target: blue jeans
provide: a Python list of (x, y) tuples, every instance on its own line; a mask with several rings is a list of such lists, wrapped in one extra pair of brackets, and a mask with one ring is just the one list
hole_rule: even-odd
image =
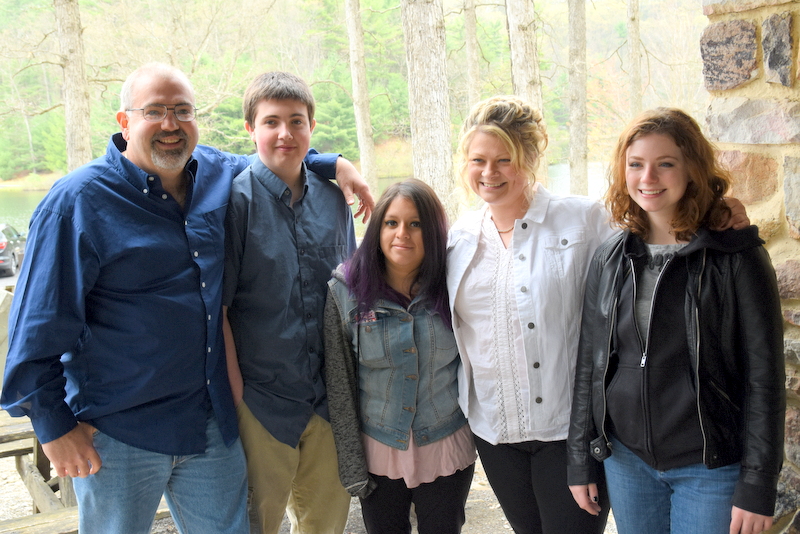
[(617, 440), (611, 438), (613, 454), (603, 462), (612, 510), (619, 534), (728, 534), (731, 520), (732, 498), (739, 475), (741, 465), (735, 464), (711, 470), (701, 463), (662, 471), (652, 468)]
[(73, 482), (79, 505), (81, 534), (146, 534), (150, 532), (161, 497), (165, 496), (177, 528), (181, 533), (202, 534), (248, 534), (246, 463), (240, 439), (229, 447), (225, 446), (215, 418), (211, 416), (207, 425), (207, 449), (202, 455), (174, 456), (151, 452), (127, 445), (97, 431), (94, 436), (94, 445), (103, 462), (100, 471), (86, 478), (74, 478)]

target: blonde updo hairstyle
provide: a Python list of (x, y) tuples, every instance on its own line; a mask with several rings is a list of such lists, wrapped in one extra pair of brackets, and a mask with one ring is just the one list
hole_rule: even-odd
[(513, 167), (527, 177), (529, 183), (525, 193), (530, 197), (535, 180), (535, 173), (539, 158), (549, 143), (541, 111), (516, 96), (506, 95), (492, 97), (473, 106), (463, 125), (460, 138), (459, 149), (458, 173), (465, 188), (471, 190), (466, 178), (469, 161), (469, 148), (473, 138), (477, 132), (493, 135), (501, 141), (510, 154)]

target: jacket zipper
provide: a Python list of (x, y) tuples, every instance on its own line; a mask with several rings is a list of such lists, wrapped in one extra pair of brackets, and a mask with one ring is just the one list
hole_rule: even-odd
[(695, 344), (695, 373), (696, 395), (696, 404), (701, 433), (703, 440), (703, 464), (708, 465), (707, 453), (708, 445), (705, 426), (703, 420), (700, 403), (699, 357), (700, 341), (699, 316), (699, 305), (702, 282), (702, 277), (705, 268), (707, 251), (704, 248), (702, 258), (700, 273), (698, 274), (697, 291), (693, 305), (695, 334), (696, 341)]
[[(603, 376), (603, 384), (606, 385), (610, 357), (612, 346), (613, 333), (615, 328), (618, 300), (618, 296), (615, 296), (612, 304), (607, 343), (606, 358), (605, 366)], [(607, 396), (604, 385), (602, 398), (603, 400), (602, 433), (607, 446), (607, 447), (611, 448), (611, 444), (607, 434), (605, 424), (607, 417)]]
[[(648, 452), (655, 459), (653, 455), (652, 436), (650, 424), (648, 396), (647, 374), (645, 368), (649, 352), (649, 342), (651, 338), (652, 328), (652, 321), (655, 301), (662, 278), (672, 260), (672, 256), (665, 262), (656, 280), (651, 298), (648, 322), (648, 333), (644, 343), (640, 365), (643, 374), (642, 379), (642, 403), (644, 408), (643, 412), (645, 418), (644, 425), (645, 441)], [(634, 269), (634, 263), (631, 258), (631, 272), (633, 277), (634, 295), (634, 323), (641, 348), (642, 338), (636, 319), (635, 306), (638, 289), (636, 282), (636, 273)]]
[[(644, 343), (644, 348), (640, 362), (640, 367), (644, 369), (649, 351), (649, 342), (651, 338), (650, 334), (652, 322), (655, 299), (664, 273), (673, 259), (671, 256), (665, 263), (657, 278), (651, 299), (648, 322), (648, 333), (647, 338)], [(634, 286), (634, 308), (636, 300), (637, 289), (633, 260), (631, 260), (631, 269), (634, 274), (633, 282)], [(638, 337), (640, 341), (640, 346), (642, 343), (642, 337), (640, 332), (638, 323), (634, 322)]]

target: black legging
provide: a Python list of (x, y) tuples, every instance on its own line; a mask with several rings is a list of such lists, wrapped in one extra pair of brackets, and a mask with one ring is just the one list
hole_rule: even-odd
[(465, 507), (474, 471), (475, 463), (468, 467), (449, 476), (442, 476), (431, 482), (409, 489), (403, 480), (394, 480), (387, 477), (372, 475), (378, 484), (376, 489), (365, 499), (361, 499), (362, 514), (368, 534), (411, 534), (411, 525), (409, 519), (411, 503), (414, 502), (418, 534), (459, 534), (465, 521)]
[(574, 500), (567, 484), (566, 441), (545, 442), (535, 441), (513, 444), (492, 445), (475, 435), (475, 441), (485, 472), (506, 517), (516, 534), (603, 534), (610, 507), (604, 479), (598, 484), (600, 505), (602, 510), (599, 516), (594, 516), (581, 509)]

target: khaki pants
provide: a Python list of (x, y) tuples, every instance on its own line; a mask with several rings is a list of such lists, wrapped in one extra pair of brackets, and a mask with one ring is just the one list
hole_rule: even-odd
[(346, 524), (351, 497), (342, 486), (338, 474), (337, 454), (330, 424), (318, 415), (313, 415), (301, 437), (296, 449), (275, 439), (261, 424), (242, 401), (237, 408), (240, 433), (247, 460), (248, 481), (252, 492), (252, 506), (256, 510), (263, 534), (278, 534), (285, 510), (292, 524), (292, 534), (342, 534)]

